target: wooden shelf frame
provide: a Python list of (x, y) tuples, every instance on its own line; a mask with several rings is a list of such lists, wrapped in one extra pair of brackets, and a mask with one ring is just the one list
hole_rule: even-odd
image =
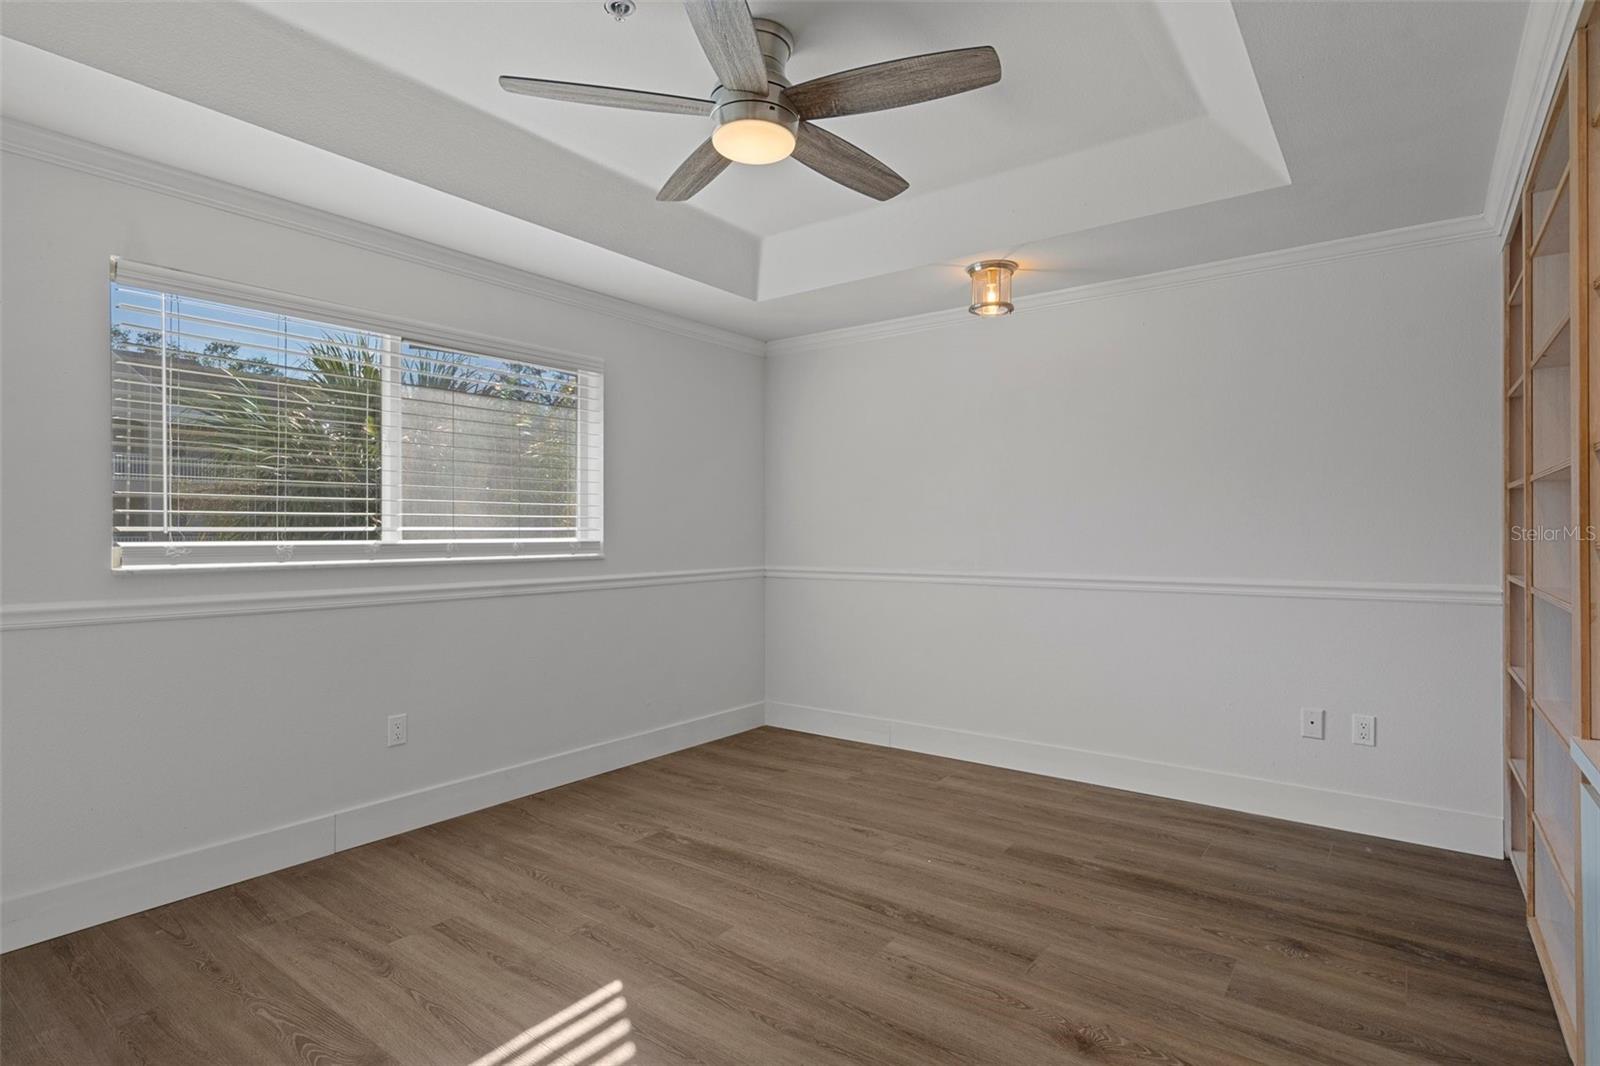
[(1600, 568), (1581, 531), (1600, 527), (1591, 481), (1600, 470), (1600, 372), (1590, 373), (1600, 342), (1590, 337), (1600, 319), (1600, 235), (1594, 228), (1591, 200), (1600, 193), (1600, 134), (1590, 135), (1600, 119), (1600, 21), (1585, 10), (1547, 114), (1512, 223), (1502, 262), (1504, 464), (1505, 592), (1504, 699), (1506, 853), (1527, 901), (1528, 925), (1573, 1062), (1600, 1061), (1600, 1033), (1584, 1033), (1585, 963), (1600, 981), (1600, 960), (1584, 959), (1578, 776), (1566, 749), (1574, 737), (1594, 737), (1592, 711), (1597, 695), (1594, 613), (1600, 601)]

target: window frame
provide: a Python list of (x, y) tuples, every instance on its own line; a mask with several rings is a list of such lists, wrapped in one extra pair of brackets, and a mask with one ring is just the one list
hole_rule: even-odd
[[(160, 541), (116, 543), (114, 514), (110, 559), (113, 572), (163, 572), (292, 567), (407, 564), (435, 562), (604, 559), (604, 363), (602, 359), (390, 315), (112, 256), (109, 263), (108, 317), (114, 284), (234, 305), (249, 310), (298, 317), (385, 337), (382, 396), (386, 412), (397, 396), (399, 360), (386, 358), (407, 344), (523, 363), (579, 376), (578, 522), (582, 538), (404, 540), (387, 533), (371, 540), (221, 541)], [(384, 423), (383, 513), (387, 519), (400, 500), (390, 500), (390, 467), (396, 454), (387, 419)], [(113, 474), (106, 498), (114, 508), (116, 486)]]

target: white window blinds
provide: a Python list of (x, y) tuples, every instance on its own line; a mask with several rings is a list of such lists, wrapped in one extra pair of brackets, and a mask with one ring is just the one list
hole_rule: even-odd
[(602, 372), (590, 361), (513, 352), (502, 343), (467, 344), (350, 313), (301, 314), (305, 301), (114, 260), (111, 297), (113, 565), (123, 568), (256, 565), (487, 558), (596, 556), (602, 552)]

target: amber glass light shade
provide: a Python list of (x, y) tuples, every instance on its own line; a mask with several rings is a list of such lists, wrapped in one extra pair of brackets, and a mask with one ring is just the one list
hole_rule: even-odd
[(971, 281), (971, 298), (968, 312), (983, 317), (995, 317), (1009, 314), (1015, 309), (1012, 300), (1012, 276), (1018, 266), (1015, 262), (1008, 260), (987, 260), (974, 263), (967, 268)]

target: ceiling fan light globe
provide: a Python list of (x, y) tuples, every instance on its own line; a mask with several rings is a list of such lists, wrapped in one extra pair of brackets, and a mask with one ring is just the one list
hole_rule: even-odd
[(751, 165), (765, 165), (775, 163), (787, 158), (793, 153), (796, 143), (796, 134), (785, 125), (765, 119), (737, 119), (718, 126), (713, 133), (711, 142), (718, 153), (733, 162)]

